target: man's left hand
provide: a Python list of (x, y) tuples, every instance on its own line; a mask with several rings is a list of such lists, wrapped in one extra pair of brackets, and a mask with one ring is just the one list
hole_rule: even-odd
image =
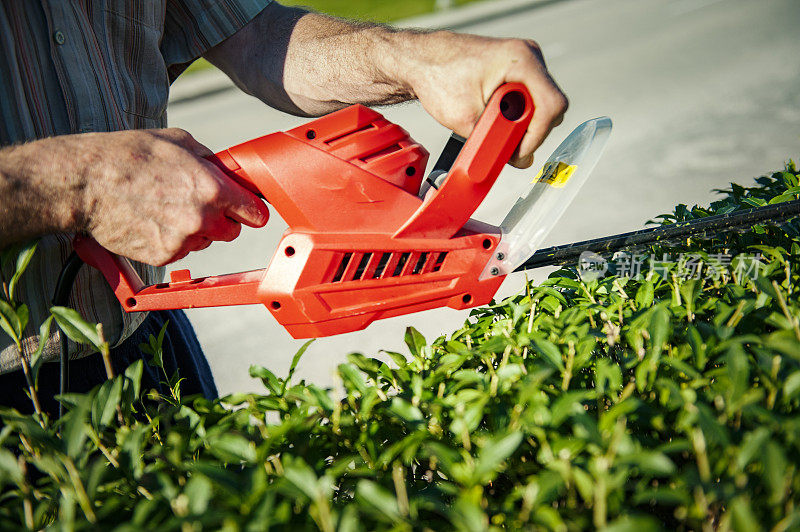
[(446, 32), (417, 35), (418, 44), (416, 56), (409, 54), (411, 64), (401, 69), (407, 72), (404, 77), (426, 110), (443, 125), (465, 138), (469, 135), (494, 91), (505, 82), (521, 82), (527, 87), (534, 101), (535, 109), (531, 123), (511, 163), (519, 168), (527, 168), (532, 164), (534, 151), (539, 147), (552, 128), (561, 123), (569, 102), (548, 72), (539, 46), (534, 41), (514, 39), (498, 39)]

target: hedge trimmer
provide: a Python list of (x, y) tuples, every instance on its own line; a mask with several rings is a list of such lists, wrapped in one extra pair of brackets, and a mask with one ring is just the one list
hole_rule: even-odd
[(240, 144), (216, 154), (212, 160), (231, 178), (268, 201), (289, 226), (266, 269), (193, 279), (188, 270), (172, 271), (169, 282), (145, 286), (126, 258), (113, 255), (88, 237), (76, 237), (75, 248), (82, 260), (103, 272), (125, 311), (139, 311), (262, 303), (294, 338), (320, 337), (363, 329), (375, 320), (444, 306), (459, 309), (488, 304), (508, 272), (573, 261), (584, 251), (608, 251), (706, 232), (720, 232), (760, 222), (784, 219), (799, 214), (800, 203), (796, 201), (536, 251), (590, 174), (602, 152), (611, 129), (611, 120), (605, 117), (587, 121), (574, 130), (546, 162), (538, 178), (514, 204), (500, 226), (492, 226), (469, 218), (485, 197), (525, 133), (534, 111), (533, 101), (523, 85), (507, 83), (496, 91), (468, 139), (452, 136), (430, 175), (422, 180), (429, 154), (402, 129), (366, 107), (355, 105), (285, 132), (279, 132)]

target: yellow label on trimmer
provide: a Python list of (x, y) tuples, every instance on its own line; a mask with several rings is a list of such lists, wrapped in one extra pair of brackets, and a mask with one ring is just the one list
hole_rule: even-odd
[(540, 172), (532, 182), (534, 183), (540, 181), (540, 180), (556, 188), (561, 188), (566, 184), (577, 168), (577, 166), (561, 162), (550, 162), (545, 165)]

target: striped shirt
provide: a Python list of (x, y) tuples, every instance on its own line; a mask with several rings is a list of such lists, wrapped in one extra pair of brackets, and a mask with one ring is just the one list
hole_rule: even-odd
[[(167, 127), (166, 109), (170, 83), (194, 60), (242, 27), (272, 0), (0, 0), (0, 146), (64, 134)], [(17, 288), (16, 299), (29, 306), (30, 318), (24, 343), (26, 353), (39, 346), (38, 327), (49, 314), (50, 301), (61, 266), (71, 251), (71, 235), (55, 234), (41, 237), (38, 250)], [(106, 339), (115, 346), (128, 337), (144, 319), (144, 313), (125, 314), (102, 276), (92, 268), (82, 268), (69, 303), (91, 322), (103, 323)], [(11, 338), (0, 332), (0, 373), (20, 368)], [(135, 264), (145, 283), (160, 282), (164, 269)], [(44, 354), (46, 360), (58, 359), (59, 330), (53, 326)], [(72, 359), (89, 354), (88, 348), (70, 345)]]

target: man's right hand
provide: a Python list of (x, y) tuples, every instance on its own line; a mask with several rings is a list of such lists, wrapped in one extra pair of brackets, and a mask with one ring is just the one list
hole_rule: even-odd
[[(12, 193), (0, 200), (3, 214), (10, 214), (0, 228), (0, 245), (49, 232), (68, 231), (86, 231), (108, 250), (135, 260), (158, 266), (180, 259), (192, 251), (206, 248), (214, 240), (230, 241), (239, 235), (242, 223), (254, 227), (262, 227), (268, 219), (268, 209), (261, 200), (229, 178), (204, 157), (213, 153), (185, 131), (178, 129), (164, 129), (93, 133), (55, 137), (0, 151), (0, 191), (30, 188), (30, 193), (14, 205)], [(14, 218), (24, 218), (17, 224), (13, 223)], [(30, 206), (33, 197), (39, 205)], [(26, 212), (13, 212), (27, 206)]]

